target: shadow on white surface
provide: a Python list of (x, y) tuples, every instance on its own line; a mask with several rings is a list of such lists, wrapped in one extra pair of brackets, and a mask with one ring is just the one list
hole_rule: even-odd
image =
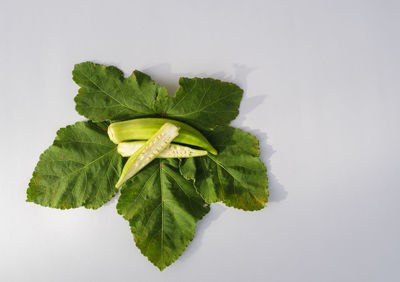
[(189, 244), (185, 250), (182, 254), (179, 259), (183, 261), (188, 258), (191, 254), (196, 252), (200, 247), (202, 243), (205, 231), (211, 224), (213, 222), (219, 218), (228, 208), (224, 205), (220, 203), (214, 203), (216, 204), (211, 204), (210, 208), (210, 212), (204, 216), (202, 220), (197, 223), (195, 235), (193, 240)]
[[(101, 207), (112, 206), (116, 207), (118, 200), (120, 196), (120, 188), (117, 193), (110, 199), (111, 200), (107, 202)], [(116, 208), (115, 211), (117, 212)]]
[(250, 129), (250, 128), (243, 127), (242, 129), (248, 132), (257, 137), (259, 141), (260, 151), (260, 158), (263, 162), (267, 168), (268, 182), (269, 198), (269, 202), (279, 202), (287, 198), (287, 192), (283, 186), (272, 172), (271, 163), (271, 159), (272, 155), (276, 152), (271, 145), (268, 144), (267, 139), (268, 139), (267, 134), (259, 130)]

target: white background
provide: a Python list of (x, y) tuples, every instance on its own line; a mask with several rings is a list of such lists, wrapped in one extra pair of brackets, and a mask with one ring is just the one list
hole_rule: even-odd
[[(1, 122), (0, 157), (0, 281), (242, 281), (400, 281), (399, 259), (400, 135), (399, 131), (400, 113), (400, 1), (284, 1), (76, 1), (30, 1), (0, 0), (0, 112)], [(181, 257), (162, 273), (142, 256), (134, 244), (128, 224), (115, 210), (116, 199), (95, 211), (82, 208), (64, 211), (42, 207), (25, 201), (28, 182), (41, 153), (52, 143), (57, 129), (83, 119), (75, 112), (73, 99), (78, 89), (70, 77), (74, 64), (87, 60), (119, 66), (127, 76), (135, 68), (148, 73), (158, 82), (175, 92), (179, 76), (208, 76), (238, 83), (245, 91), (239, 116), (232, 124), (256, 135), (260, 141), (263, 160), (268, 167), (271, 201), (263, 211), (244, 212), (217, 204), (198, 226), (195, 238)]]

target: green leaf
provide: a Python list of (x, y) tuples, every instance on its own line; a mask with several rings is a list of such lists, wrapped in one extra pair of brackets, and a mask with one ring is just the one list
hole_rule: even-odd
[(125, 79), (122, 71), (115, 67), (111, 66), (106, 66), (89, 62), (86, 62), (75, 65), (73, 72), (73, 79), (80, 87), (78, 94), (75, 98), (77, 112), (91, 120), (96, 121), (124, 120), (139, 117), (154, 116), (157, 112), (156, 99), (159, 91), (165, 94), (167, 90), (155, 84), (149, 76), (139, 71), (134, 71), (132, 75)]
[[(227, 126), (219, 127), (214, 131), (209, 133), (208, 139), (219, 152), (216, 156), (208, 154), (207, 156), (192, 159), (182, 160), (180, 171), (187, 179), (195, 179), (195, 185), (198, 191), (206, 202), (210, 203), (219, 201), (223, 201), (226, 205), (245, 210), (258, 210), (264, 208), (268, 198), (267, 181), (266, 168), (259, 158), (259, 153), (258, 140), (250, 134), (240, 130)], [(196, 169), (193, 174), (194, 162)]]
[(186, 122), (201, 130), (210, 130), (219, 125), (228, 125), (239, 113), (238, 109), (242, 98), (243, 90), (235, 84), (209, 78), (180, 78), (179, 82), (180, 86), (175, 97), (170, 97), (168, 103), (164, 100), (164, 113), (169, 117)]
[(180, 174), (178, 168), (178, 159), (156, 159), (126, 183), (122, 190), (117, 206), (118, 212), (129, 222), (136, 244), (143, 254), (155, 265), (161, 270), (176, 260), (181, 254), (194, 236), (196, 223), (199, 220), (209, 211), (209, 207), (197, 193), (192, 182), (185, 179)]
[(111, 142), (107, 135), (105, 125), (89, 122), (78, 122), (65, 128), (61, 128), (57, 133), (54, 143), (42, 154), (31, 178), (27, 192), (27, 201), (36, 203), (44, 206), (63, 209), (75, 208), (82, 206), (95, 209), (100, 207), (107, 202), (116, 194), (117, 190), (114, 186), (118, 178), (122, 168), (122, 157), (116, 152), (116, 145)]
[(195, 180), (196, 172), (196, 167), (195, 158), (193, 158), (181, 159), (183, 158), (179, 159), (179, 170), (181, 174), (185, 179), (194, 181)]

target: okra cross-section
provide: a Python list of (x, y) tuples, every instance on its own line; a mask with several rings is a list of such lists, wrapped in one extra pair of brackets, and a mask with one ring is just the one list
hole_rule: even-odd
[[(156, 157), (158, 158), (186, 158), (202, 156), (207, 155), (207, 151), (203, 150), (196, 149), (189, 147), (177, 144), (172, 143)], [(117, 149), (120, 155), (124, 157), (128, 157), (132, 155), (144, 145), (145, 141), (133, 141), (129, 142), (123, 142), (118, 144)]]

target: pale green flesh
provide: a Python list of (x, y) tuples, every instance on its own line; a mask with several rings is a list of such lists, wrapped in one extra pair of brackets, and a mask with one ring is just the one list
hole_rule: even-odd
[(179, 133), (179, 128), (173, 124), (169, 123), (165, 123), (154, 135), (149, 138), (133, 155), (129, 157), (122, 171), (120, 178), (115, 186), (118, 188), (130, 178), (133, 176), (144, 167), (160, 154), (165, 148), (167, 148), (172, 141)]
[[(189, 147), (171, 143), (168, 147), (163, 150), (156, 158), (185, 158), (201, 156), (207, 155), (207, 151), (203, 150), (194, 149)], [(124, 157), (128, 157), (134, 154), (138, 150), (145, 144), (145, 141), (133, 141), (131, 142), (122, 142), (118, 144), (117, 149), (120, 154)]]
[(178, 143), (196, 146), (203, 148), (216, 156), (217, 152), (204, 136), (196, 129), (184, 123), (179, 121), (161, 118), (142, 118), (140, 119), (136, 119), (112, 123), (108, 129), (110, 140), (117, 144), (127, 141), (138, 140), (146, 140), (156, 133), (159, 128), (166, 122), (173, 124), (180, 128), (179, 135), (174, 139), (174, 143)]

